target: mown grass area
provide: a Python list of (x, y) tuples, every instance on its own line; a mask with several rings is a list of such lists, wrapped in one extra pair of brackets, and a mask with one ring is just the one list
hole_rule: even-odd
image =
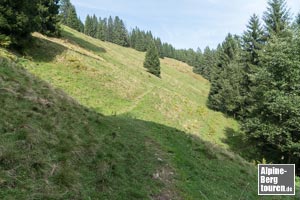
[[(0, 77), (0, 199), (102, 199), (115, 200), (152, 199), (156, 200), (165, 199), (258, 199), (256, 167), (248, 163), (238, 156), (227, 150), (225, 128), (237, 129), (237, 123), (219, 113), (208, 110), (205, 105), (209, 84), (205, 79), (192, 73), (191, 67), (168, 58), (162, 60), (162, 80), (150, 75), (142, 67), (144, 53), (93, 39), (64, 27), (63, 38), (59, 39), (45, 37), (39, 34), (35, 34), (36, 39), (33, 48), (27, 50), (24, 57), (18, 57), (1, 48), (0, 55), (6, 59), (1, 60)], [(269, 199), (280, 199), (280, 197), (270, 197)]]

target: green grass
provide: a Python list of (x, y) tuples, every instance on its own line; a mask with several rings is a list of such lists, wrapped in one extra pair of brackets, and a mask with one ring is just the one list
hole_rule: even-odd
[[(5, 57), (0, 63), (0, 199), (105, 199), (109, 200), (158, 199), (257, 199), (257, 175), (256, 167), (228, 150), (228, 128), (234, 132), (239, 127), (235, 121), (209, 109), (205, 106), (210, 84), (200, 76), (193, 74), (191, 67), (183, 63), (167, 58), (162, 61), (162, 80), (149, 74), (142, 66), (144, 53), (90, 38), (63, 26), (63, 39), (47, 38), (39, 34), (33, 34), (36, 38), (34, 46), (26, 51), (25, 57), (19, 57), (1, 48), (0, 56)], [(280, 197), (271, 197), (270, 199), (280, 199)]]
[[(69, 28), (64, 27), (63, 34), (63, 38), (59, 39), (47, 38), (35, 33), (36, 38), (37, 36), (35, 47), (28, 49), (27, 53), (32, 62), (25, 63), (25, 67), (30, 71), (55, 86), (62, 89), (71, 96), (75, 98), (83, 105), (106, 115), (123, 114), (128, 114), (139, 119), (150, 121), (177, 128), (180, 130), (200, 136), (204, 140), (226, 147), (229, 146), (222, 141), (228, 137), (224, 133), (224, 129), (231, 128), (237, 131), (238, 127), (236, 121), (223, 116), (223, 114), (209, 110), (206, 106), (206, 101), (209, 90), (209, 82), (200, 76), (193, 73), (191, 67), (181, 62), (166, 58), (161, 60), (162, 80), (148, 73), (143, 67), (145, 53), (139, 52), (129, 48), (124, 48), (114, 44), (97, 40), (79, 33)], [(56, 56), (41, 52), (41, 47), (45, 52), (49, 47), (51, 52), (57, 52)]]

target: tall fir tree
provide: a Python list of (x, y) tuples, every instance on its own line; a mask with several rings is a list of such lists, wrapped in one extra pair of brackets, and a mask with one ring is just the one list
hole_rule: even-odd
[(271, 161), (278, 163), (295, 163), (299, 166), (295, 169), (299, 169), (300, 145), (300, 137), (299, 133), (300, 127), (300, 92), (299, 88), (300, 78), (300, 37), (296, 33), (294, 36), (280, 37), (272, 37), (268, 42), (261, 56), (261, 66), (255, 77), (257, 84), (254, 90), (254, 97), (256, 101), (254, 108), (243, 124), (243, 129), (249, 138), (260, 150), (260, 154), (267, 157)]
[(92, 23), (92, 19), (89, 14), (88, 16), (87, 14), (85, 22), (85, 27), (84, 32), (86, 35), (90, 36), (92, 35), (91, 31), (92, 33), (92, 28), (93, 24)]
[(68, 11), (67, 25), (72, 28), (78, 31), (80, 31), (80, 23), (78, 18), (77, 15), (75, 7), (72, 5), (71, 5)]
[(149, 47), (146, 53), (144, 64), (144, 66), (147, 70), (150, 73), (158, 77), (160, 77), (160, 62), (158, 52), (154, 43), (154, 40)]
[(33, 15), (35, 8), (31, 4), (30, 0), (25, 0), (20, 2), (14, 1), (8, 1), (0, 6), (0, 18), (1, 36), (0, 36), (3, 40), (2, 44), (8, 44), (22, 45), (24, 39), (26, 40), (30, 35), (31, 32), (35, 30), (35, 26), (34, 21), (35, 16)]
[(128, 45), (129, 47), (128, 36), (128, 32), (123, 21), (117, 16), (116, 16), (114, 20), (113, 37), (113, 42), (116, 44), (127, 47)]
[(114, 27), (114, 21), (112, 17), (110, 15), (107, 22), (107, 28), (106, 37), (106, 41), (113, 42), (113, 39), (114, 35), (113, 37)]
[(65, 25), (78, 31), (83, 31), (82, 23), (80, 19), (78, 18), (76, 10), (74, 5), (71, 4), (70, 0), (60, 0), (60, 7), (59, 11), (61, 18), (61, 22)]
[(91, 19), (91, 23), (90, 36), (96, 38), (97, 38), (98, 23), (98, 20), (95, 14), (94, 14)]
[(247, 26), (247, 30), (244, 33), (242, 37), (242, 47), (244, 52), (244, 62), (249, 63), (253, 65), (258, 65), (259, 61), (259, 52), (262, 48), (265, 42), (264, 33), (263, 29), (260, 23), (258, 16), (254, 13), (251, 17)]
[(244, 75), (242, 69), (240, 62), (241, 52), (241, 48), (239, 38), (230, 34), (229, 33), (225, 40), (222, 44), (219, 56), (219, 62), (218, 66), (214, 70), (215, 76), (212, 77), (211, 84), (211, 88), (209, 93), (208, 102), (208, 106), (213, 109), (235, 116), (240, 112), (243, 107), (244, 101), (244, 91), (240, 86), (243, 80)]
[(265, 38), (263, 29), (260, 24), (258, 16), (254, 14), (251, 17), (247, 26), (247, 30), (244, 33), (242, 37), (242, 55), (243, 67), (244, 79), (240, 86), (244, 89), (245, 93), (245, 98), (244, 109), (242, 113), (240, 113), (241, 117), (246, 117), (251, 110), (255, 101), (252, 94), (252, 89), (256, 84), (253, 79), (253, 77), (257, 71), (259, 66), (259, 55), (265, 43)]
[(158, 51), (158, 53), (160, 58), (164, 58), (164, 55), (162, 49), (162, 43), (160, 38), (156, 38), (154, 39), (156, 47)]
[(206, 47), (202, 55), (201, 59), (199, 59), (197, 66), (195, 70), (196, 73), (200, 74), (207, 79), (210, 80), (211, 71), (214, 66), (214, 62), (213, 64), (214, 58), (214, 54), (212, 50), (208, 47)]
[(21, 47), (25, 45), (30, 42), (31, 34), (32, 32), (37, 31), (50, 35), (58, 32), (57, 20), (57, 1), (53, 0), (48, 1), (42, 0), (39, 1), (35, 0), (30, 1), (28, 0), (24, 0), (22, 1), (6, 1), (0, 5), (0, 45), (6, 47), (10, 45)]
[(107, 22), (106, 18), (103, 19), (99, 18), (98, 22), (97, 37), (99, 39), (103, 41), (105, 41), (106, 37), (107, 26)]
[(59, 0), (41, 0), (37, 2), (37, 13), (36, 22), (38, 25), (38, 31), (49, 36), (58, 36), (60, 35), (60, 31), (58, 23), (59, 21), (59, 15), (58, 17), (59, 11)]
[(78, 31), (82, 33), (84, 33), (84, 25), (80, 18), (81, 17), (78, 18), (79, 30)]
[(272, 36), (273, 35), (282, 35), (284, 34), (284, 30), (288, 27), (290, 20), (290, 14), (289, 10), (286, 5), (286, 1), (284, 0), (269, 0), (267, 10), (264, 14), (263, 18), (265, 23), (265, 27), (267, 32), (268, 37)]
[(71, 0), (60, 0), (60, 6), (59, 10), (61, 17), (61, 22), (66, 25), (67, 25), (67, 21), (69, 13), (70, 8), (72, 5), (70, 1)]
[(300, 25), (300, 14), (299, 12), (296, 18), (296, 23), (299, 27)]

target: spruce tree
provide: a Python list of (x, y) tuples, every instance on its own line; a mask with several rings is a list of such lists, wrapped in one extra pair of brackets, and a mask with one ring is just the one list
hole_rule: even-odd
[(160, 77), (160, 62), (158, 52), (154, 43), (155, 42), (152, 42), (148, 49), (146, 53), (144, 64), (144, 66), (147, 70), (150, 73), (158, 77)]
[(114, 21), (112, 17), (110, 15), (107, 22), (107, 28), (106, 37), (106, 41), (113, 42), (114, 37), (113, 32), (114, 34)]
[(8, 1), (4, 4), (0, 6), (1, 11), (0, 14), (0, 19), (1, 34), (4, 35), (3, 37), (7, 36), (9, 38), (10, 42), (16, 45), (23, 45), (23, 41), (29, 38), (30, 37), (30, 33), (37, 29), (35, 22), (35, 13), (36, 7), (35, 7), (31, 5), (31, 1), (27, 0), (25, 0), (20, 2), (14, 1)]
[(71, 0), (60, 0), (60, 6), (59, 10), (61, 18), (61, 22), (66, 25), (67, 25), (67, 21), (69, 13), (70, 8), (72, 5), (70, 1)]
[(252, 89), (256, 84), (252, 78), (256, 73), (258, 69), (259, 65), (259, 55), (265, 43), (265, 39), (263, 30), (260, 24), (258, 16), (254, 14), (251, 17), (247, 26), (247, 30), (244, 33), (242, 37), (242, 50), (243, 48), (242, 56), (243, 66), (244, 80), (240, 86), (244, 89), (245, 93), (245, 105), (243, 113), (240, 113), (242, 117), (246, 117), (252, 108), (256, 100), (253, 98)]
[(78, 32), (79, 30), (79, 32), (84, 33), (84, 25), (80, 18), (78, 18), (79, 28)]
[(289, 10), (286, 5), (286, 1), (284, 0), (269, 0), (267, 10), (264, 14), (263, 20), (264, 18), (265, 26), (266, 30), (269, 37), (273, 35), (282, 35), (284, 31), (288, 26), (290, 21), (290, 15)]
[(133, 49), (137, 49), (136, 46), (137, 37), (137, 33), (136, 29), (138, 28), (134, 28), (129, 34), (129, 39), (130, 47), (135, 48)]
[(83, 25), (80, 19), (78, 18), (76, 10), (74, 5), (71, 4), (70, 0), (60, 0), (60, 6), (59, 10), (61, 18), (61, 22), (65, 25), (78, 31), (83, 31)]
[(58, 29), (57, 28), (57, 1), (52, 0), (48, 1), (42, 0), (38, 1), (34, 0), (31, 1), (27, 0), (21, 1), (7, 1), (0, 5), (0, 46), (8, 46), (11, 44), (15, 46), (22, 47), (29, 42), (31, 37), (31, 33), (35, 31), (39, 31), (50, 35), (55, 33)]
[(37, 13), (36, 22), (38, 26), (38, 31), (49, 36), (59, 36), (60, 34), (58, 22), (59, 22), (59, 16), (58, 18), (59, 10), (59, 0), (41, 0), (37, 2)]
[(75, 7), (72, 4), (69, 8), (68, 13), (67, 23), (66, 25), (78, 31), (80, 31), (80, 25), (77, 15)]
[(247, 26), (247, 30), (244, 33), (242, 37), (242, 47), (244, 52), (244, 61), (253, 65), (258, 65), (259, 61), (259, 52), (262, 48), (265, 42), (263, 29), (260, 24), (258, 16), (254, 13), (251, 17)]
[(90, 35), (92, 37), (97, 38), (98, 23), (98, 20), (95, 14), (94, 14), (92, 18), (91, 19)]
[(198, 66), (199, 65), (196, 71), (196, 73), (198, 73), (200, 74), (207, 79), (210, 80), (211, 74), (211, 70), (213, 69), (214, 65), (213, 61), (215, 60), (214, 57), (214, 52), (207, 46), (204, 50), (202, 57), (201, 61), (200, 59)]
[(99, 18), (98, 22), (97, 37), (99, 39), (103, 41), (105, 41), (106, 37), (107, 25), (106, 18), (103, 19)]
[(89, 36), (93, 35), (92, 34), (92, 25), (93, 27), (92, 20), (92, 19), (88, 14), (85, 21), (85, 26), (84, 33)]
[(116, 16), (114, 20), (113, 37), (113, 41), (114, 43), (122, 46), (126, 46), (126, 48), (129, 44), (128, 39), (128, 33), (123, 21), (117, 16)]
[(296, 33), (294, 36), (284, 37), (273, 37), (268, 42), (261, 57), (261, 66), (255, 77), (257, 85), (254, 89), (254, 96), (256, 102), (249, 116), (243, 124), (243, 129), (250, 140), (260, 149), (260, 153), (265, 156), (271, 161), (275, 162), (290, 163), (294, 163), (299, 164), (300, 150), (300, 137), (299, 133), (300, 127), (300, 92), (299, 88), (300, 78), (300, 37)]
[(238, 37), (228, 34), (225, 40), (222, 44), (218, 57), (219, 57), (219, 63), (214, 69), (215, 74), (212, 78), (211, 83), (211, 88), (209, 93), (208, 102), (208, 106), (213, 109), (235, 116), (240, 112), (243, 106), (244, 102), (244, 91), (240, 86), (243, 80), (243, 73), (242, 68), (240, 63), (241, 51), (240, 42)]
[(141, 30), (137, 29), (136, 45), (136, 49), (139, 51), (143, 51), (147, 50), (145, 40), (146, 42), (146, 38), (145, 33), (144, 31), (139, 31)]
[(300, 28), (300, 14), (299, 12), (296, 18), (296, 23)]
[(160, 58), (164, 58), (164, 55), (162, 49), (162, 43), (160, 38), (156, 38), (154, 39), (156, 47), (158, 51), (159, 55)]

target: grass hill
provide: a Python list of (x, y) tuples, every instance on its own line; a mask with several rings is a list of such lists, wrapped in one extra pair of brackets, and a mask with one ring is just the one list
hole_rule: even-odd
[(0, 108), (0, 199), (129, 199), (151, 199), (155, 200), (178, 199), (258, 199), (256, 167), (229, 151), (232, 134), (238, 127), (235, 121), (225, 117), (220, 113), (209, 110), (205, 105), (210, 85), (208, 81), (193, 73), (191, 67), (183, 63), (167, 58), (161, 60), (162, 79), (150, 75), (143, 67), (144, 53), (87, 37), (67, 27), (63, 27), (63, 38), (49, 38), (36, 33), (32, 48), (26, 49), (23, 57), (0, 48)]

